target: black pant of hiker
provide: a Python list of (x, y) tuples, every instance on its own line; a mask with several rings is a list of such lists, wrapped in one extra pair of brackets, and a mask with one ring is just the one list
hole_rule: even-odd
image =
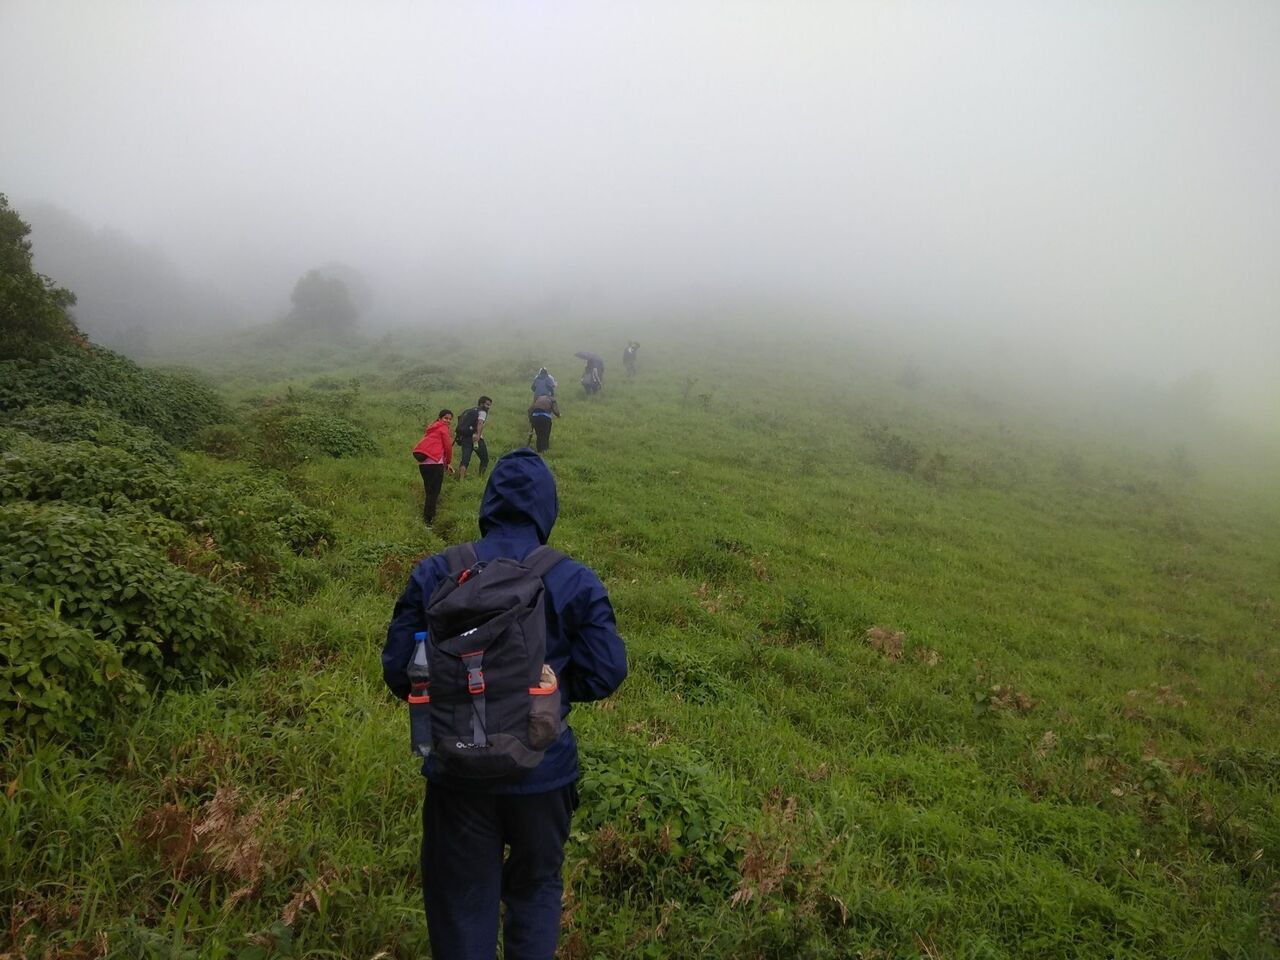
[(433, 521), (435, 514), (446, 468), (444, 464), (422, 463), (418, 465), (423, 480), (424, 488), (423, 521), (428, 524)]
[(465, 468), (469, 467), (472, 458), (473, 452), (479, 456), (479, 462), (478, 475), (483, 476), (489, 463), (489, 456), (486, 442), (482, 437), (477, 444), (473, 437), (465, 437), (460, 441), (461, 451), (461, 466)]
[(511, 795), (456, 791), (434, 784), (428, 785), (423, 814), (424, 829), (421, 856), (423, 891), (432, 956), (450, 960), (493, 960), (497, 952), (500, 904), (506, 907), (502, 923), (505, 960), (553, 960), (559, 933), (563, 892), (562, 867), (571, 818), (579, 800), (573, 783), (543, 793)]
[(544, 452), (548, 449), (552, 427), (552, 417), (538, 414), (530, 414), (529, 419), (530, 425), (536, 437), (536, 451), (540, 453)]

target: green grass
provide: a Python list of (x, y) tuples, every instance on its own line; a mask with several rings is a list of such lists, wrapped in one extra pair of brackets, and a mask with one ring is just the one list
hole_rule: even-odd
[[(584, 761), (583, 801), (569, 849), (564, 957), (1264, 957), (1280, 955), (1280, 758), (1276, 586), (1280, 581), (1280, 506), (1273, 491), (1215, 460), (1192, 478), (1171, 468), (1167, 451), (1053, 424), (1010, 400), (940, 384), (905, 390), (873, 355), (837, 342), (814, 348), (776, 337), (643, 336), (641, 376), (627, 383), (611, 359), (603, 396), (589, 400), (576, 388), (574, 348), (626, 340), (621, 331), (540, 340), (438, 338), (429, 354), (408, 337), (356, 350), (202, 358), (233, 404), (329, 380), (361, 380), (351, 416), (371, 431), (378, 454), (306, 461), (291, 474), (309, 502), (333, 514), (338, 541), (321, 560), (322, 586), (304, 599), (263, 604), (269, 659), (222, 688), (168, 694), (99, 747), (10, 745), (0, 795), (0, 891), (8, 914), (0, 954), (64, 957), (414, 957), (428, 955), (416, 870), (421, 782), (409, 754), (404, 710), (382, 688), (378, 655), (391, 605), (412, 559), (475, 533), (482, 481), (447, 482), (434, 531), (419, 523), (420, 481), (408, 452), (438, 407), (465, 408), (483, 391), (496, 400), (488, 436), (495, 455), (525, 442), (528, 381), (543, 362), (560, 376), (564, 410), (549, 453), (562, 504), (552, 543), (598, 569), (612, 593), (633, 672), (613, 700), (573, 712)], [(156, 834), (155, 823), (207, 823), (219, 789), (234, 788), (234, 816), (187, 846)], [(918, 449), (913, 472), (887, 466), (882, 428)], [(898, 659), (867, 643), (872, 625), (904, 634)]]

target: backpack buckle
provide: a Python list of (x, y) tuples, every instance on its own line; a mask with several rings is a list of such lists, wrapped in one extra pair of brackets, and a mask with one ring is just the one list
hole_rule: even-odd
[(467, 669), (467, 688), (469, 693), (474, 696), (479, 695), (484, 693), (486, 688), (483, 671), (479, 666)]

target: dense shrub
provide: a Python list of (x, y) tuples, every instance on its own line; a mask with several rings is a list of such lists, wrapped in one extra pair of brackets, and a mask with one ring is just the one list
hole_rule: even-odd
[(820, 642), (825, 634), (822, 620), (809, 597), (798, 592), (786, 595), (778, 621), (779, 632), (782, 638), (793, 643), (807, 643)]
[(335, 411), (343, 408), (343, 394), (327, 397), (290, 390), (284, 397), (262, 401), (249, 417), (249, 427), (253, 437), (251, 444), (258, 462), (273, 468), (288, 469), (310, 458), (319, 456), (350, 457), (376, 452), (376, 446), (368, 430)]
[(226, 420), (226, 411), (219, 395), (209, 386), (188, 373), (145, 370), (119, 354), (97, 347), (87, 347), (32, 361), (19, 360), (0, 363), (0, 410), (15, 410), (58, 402), (79, 405), (94, 403), (109, 409), (128, 422), (152, 430), (163, 439), (178, 446), (188, 443), (203, 425)]
[[(314, 555), (333, 538), (328, 516), (303, 504), (280, 476), (246, 465), (221, 465), (195, 458), (181, 462), (163, 437), (186, 442), (226, 414), (215, 394), (191, 378), (141, 369), (108, 351), (89, 349), (40, 360), (0, 363), (0, 582), (11, 585), (0, 596), (0, 722), (27, 737), (92, 735), (96, 722), (144, 699), (150, 687), (224, 679), (256, 646), (256, 627), (243, 599), (282, 593), (295, 596), (316, 585), (320, 575)], [(329, 396), (327, 408), (350, 404), (352, 397), (345, 393)], [(334, 441), (322, 432), (312, 442)]]
[(866, 428), (863, 435), (872, 442), (874, 462), (886, 468), (909, 473), (914, 472), (921, 458), (921, 452), (916, 444), (882, 426)]
[(82, 627), (73, 626), (60, 618), (61, 603), (43, 604), (30, 592), (13, 585), (0, 584), (0, 726), (34, 738), (56, 733), (72, 739), (89, 735), (96, 723), (120, 710), (138, 707), (145, 701), (145, 686), (139, 674), (124, 666), (121, 650)]
[(140, 459), (133, 453), (112, 446), (100, 446), (88, 441), (48, 443), (14, 431), (6, 431), (0, 439), (0, 503), (22, 500), (41, 502), (60, 500), (110, 510), (136, 503), (169, 518), (190, 521), (196, 516), (186, 485), (180, 479), (179, 469), (174, 462)]
[(710, 768), (679, 755), (636, 749), (628, 752), (598, 747), (582, 752), (581, 806), (576, 825), (589, 832), (591, 856), (586, 869), (590, 882), (603, 896), (632, 897), (659, 903), (667, 901), (724, 903), (739, 883), (738, 859), (743, 845), (733, 826), (746, 820), (745, 811), (733, 807), (726, 798), (732, 795), (724, 784), (716, 783)]
[(0, 506), (0, 581), (21, 583), (43, 608), (59, 602), (64, 623), (90, 631), (119, 650), (123, 665), (150, 681), (170, 683), (224, 678), (250, 651), (256, 635), (246, 612), (224, 588), (175, 565), (127, 519), (110, 516), (95, 508), (75, 505), (17, 502)]
[[(307, 506), (285, 486), (279, 475), (265, 473), (244, 466), (216, 473), (195, 468), (193, 478), (202, 515), (192, 526), (198, 537), (180, 560), (192, 569), (204, 569), (210, 564), (229, 562), (218, 573), (248, 594), (262, 598), (272, 591), (282, 591), (295, 596), (310, 586), (315, 574), (302, 557), (317, 554), (334, 539), (330, 517), (322, 511)], [(214, 554), (203, 560), (196, 556), (202, 546)]]
[(376, 452), (376, 447), (370, 434), (366, 429), (341, 416), (310, 413), (302, 413), (282, 419), (281, 426), (287, 443), (296, 451), (305, 456), (321, 454), (336, 458), (355, 456)]
[(57, 442), (84, 440), (126, 451), (135, 458), (152, 463), (172, 463), (175, 459), (173, 449), (149, 429), (129, 423), (103, 406), (75, 407), (65, 403), (55, 403), (12, 411), (0, 418), (1, 423), (44, 441)]
[(248, 456), (253, 449), (253, 440), (239, 423), (217, 423), (205, 426), (198, 430), (191, 443), (193, 449), (220, 458), (239, 458)]
[(735, 687), (722, 668), (706, 656), (680, 648), (668, 648), (640, 654), (635, 659), (635, 666), (648, 673), (665, 690), (689, 702), (702, 704), (723, 703), (735, 695)]

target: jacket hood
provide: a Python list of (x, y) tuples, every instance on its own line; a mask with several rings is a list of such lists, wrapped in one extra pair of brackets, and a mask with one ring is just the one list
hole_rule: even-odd
[(554, 477), (542, 457), (529, 448), (521, 448), (508, 453), (497, 460), (491, 472), (482, 500), (479, 516), (479, 528), (483, 536), (493, 529), (507, 526), (534, 525), (540, 543), (546, 543), (558, 514), (558, 499)]

